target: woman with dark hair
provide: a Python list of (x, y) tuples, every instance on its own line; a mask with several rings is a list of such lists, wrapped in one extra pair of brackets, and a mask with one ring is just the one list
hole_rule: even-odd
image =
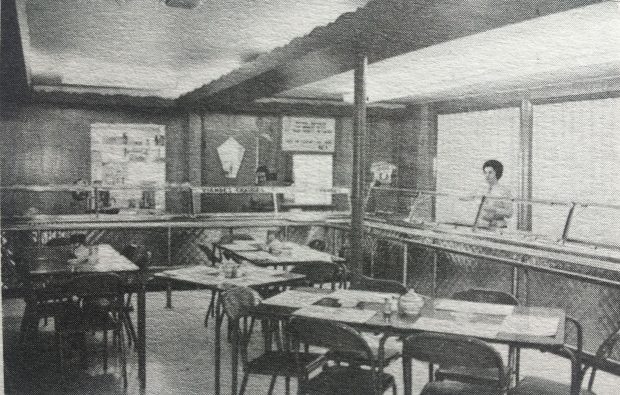
[[(482, 168), (488, 187), (484, 195), (491, 198), (486, 201), (483, 207), (478, 225), (493, 227), (507, 227), (506, 219), (512, 217), (513, 211), (512, 203), (509, 199), (512, 197), (509, 189), (499, 182), (503, 174), (503, 165), (499, 160), (492, 159), (484, 162)], [(504, 199), (493, 199), (495, 198), (506, 198)]]

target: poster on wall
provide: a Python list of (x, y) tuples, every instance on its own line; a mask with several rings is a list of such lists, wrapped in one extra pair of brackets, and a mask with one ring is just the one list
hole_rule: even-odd
[(295, 117), (290, 117), (286, 116), (282, 118), (282, 151), (310, 152), (314, 152), (333, 153), (335, 144), (335, 119), (331, 118)]
[(140, 190), (141, 186), (151, 188), (164, 186), (166, 179), (166, 145), (165, 126), (149, 124), (108, 124), (98, 123), (91, 125), (91, 179), (93, 183), (99, 183), (106, 186), (119, 186), (119, 189), (110, 189), (110, 198), (108, 204), (114, 207), (132, 209), (144, 208), (149, 209), (164, 209), (165, 199), (165, 191), (148, 191)]

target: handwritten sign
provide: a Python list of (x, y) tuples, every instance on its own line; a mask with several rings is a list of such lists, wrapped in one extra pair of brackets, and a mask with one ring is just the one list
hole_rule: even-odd
[(329, 118), (292, 117), (283, 117), (282, 140), (282, 151), (312, 152), (323, 152), (330, 153), (334, 152), (335, 136), (335, 119)]

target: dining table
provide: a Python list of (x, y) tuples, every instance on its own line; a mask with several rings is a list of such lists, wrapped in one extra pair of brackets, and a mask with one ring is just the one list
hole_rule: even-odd
[[(282, 269), (275, 269), (260, 267), (248, 263), (237, 266), (234, 274), (223, 267), (201, 265), (185, 268), (165, 271), (155, 274), (155, 277), (162, 279), (197, 285), (216, 292), (212, 295), (219, 301), (215, 305), (215, 316), (216, 320), (214, 346), (214, 368), (215, 394), (219, 395), (221, 391), (221, 328), (224, 317), (220, 294), (230, 288), (243, 286), (258, 290), (273, 287), (295, 285), (304, 279), (305, 275), (292, 273)], [(233, 366), (237, 366), (237, 345), (233, 343)], [(233, 388), (237, 387), (237, 375), (233, 374)], [(238, 369), (234, 369), (235, 374)]]
[(236, 260), (250, 262), (255, 265), (260, 266), (286, 267), (290, 266), (301, 265), (307, 263), (326, 262), (330, 263), (335, 262), (344, 262), (344, 258), (338, 257), (326, 252), (313, 249), (308, 246), (289, 241), (279, 241), (268, 244), (257, 241), (247, 241), (237, 240), (230, 243), (215, 243), (214, 247), (225, 252)]
[[(406, 314), (394, 308), (386, 310), (385, 306), (388, 301), (393, 307), (396, 295), (389, 293), (343, 289), (333, 290), (314, 288), (288, 290), (265, 300), (253, 309), (252, 314), (256, 317), (261, 317), (285, 322), (293, 317), (301, 317), (339, 322), (350, 325), (361, 331), (381, 333), (378, 352), (379, 366), (383, 365), (386, 340), (391, 337), (403, 338), (416, 333), (427, 332), (462, 335), (477, 338), (486, 342), (505, 344), (516, 347), (568, 353), (573, 356), (572, 351), (565, 346), (564, 338), (565, 326), (565, 313), (562, 309), (546, 307), (516, 306), (464, 301), (441, 298), (424, 297), (424, 304), (416, 311), (410, 311)], [(574, 375), (579, 362), (572, 358)]]
[(30, 290), (52, 288), (62, 283), (73, 276), (91, 273), (116, 273), (124, 277), (128, 284), (133, 284), (131, 288), (137, 288), (137, 331), (136, 348), (138, 356), (138, 374), (140, 389), (146, 389), (146, 315), (145, 311), (146, 301), (146, 281), (145, 268), (140, 267), (108, 244), (81, 245), (76, 246), (38, 246), (25, 249), (21, 254), (22, 261), (26, 263), (28, 278), (27, 285)]

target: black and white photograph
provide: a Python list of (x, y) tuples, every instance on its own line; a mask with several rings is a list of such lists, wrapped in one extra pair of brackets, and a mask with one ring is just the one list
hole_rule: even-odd
[(0, 389), (11, 395), (257, 395), (620, 395), (620, 0), (0, 0), (0, 247), (2, 303)]

